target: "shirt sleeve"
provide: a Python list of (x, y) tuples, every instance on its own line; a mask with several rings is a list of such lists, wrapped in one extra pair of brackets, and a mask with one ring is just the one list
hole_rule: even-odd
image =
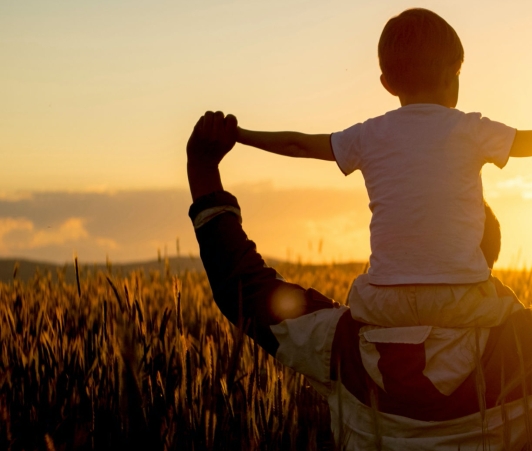
[(325, 396), (329, 395), (331, 378), (330, 374), (332, 346), (338, 322), (341, 316), (349, 309), (342, 305), (340, 308), (319, 310), (295, 319), (287, 319), (276, 325), (272, 325), (271, 329), (279, 344), (275, 357), (282, 363), (305, 375), (312, 383), (313, 387), (320, 393)]
[(331, 145), (335, 159), (341, 171), (346, 175), (348, 175), (361, 167), (360, 166), (361, 137), (363, 130), (363, 123), (358, 123), (342, 131), (331, 134)]
[(476, 132), (475, 136), (477, 144), (482, 156), (486, 162), (494, 164), (500, 168), (504, 167), (509, 159), (509, 155), (516, 133), (516, 129), (508, 126), (499, 122), (493, 121), (475, 112), (477, 120)]

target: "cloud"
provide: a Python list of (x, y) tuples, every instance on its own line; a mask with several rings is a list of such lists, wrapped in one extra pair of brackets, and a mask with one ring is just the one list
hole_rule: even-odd
[[(0, 198), (0, 257), (19, 257), (63, 263), (72, 261), (74, 252), (83, 263), (104, 262), (107, 256), (112, 262), (131, 262), (157, 258), (158, 251), (173, 256), (179, 251), (181, 256), (198, 255), (198, 248), (188, 214), (190, 195), (186, 190), (149, 190), (145, 191), (57, 192), (36, 192), (20, 197)], [(244, 229), (250, 239), (256, 241), (259, 251), (265, 256), (313, 263), (350, 260), (365, 261), (369, 255), (369, 231), (370, 213), (365, 188), (345, 190), (313, 188), (277, 189), (269, 184), (247, 184), (230, 187), (230, 191), (237, 197), (242, 210)], [(501, 222), (503, 237), (503, 247), (500, 261), (502, 265), (515, 264), (515, 254), (526, 256), (532, 252), (532, 236), (528, 231), (528, 202), (518, 190), (532, 182), (527, 179), (515, 178), (498, 187), (501, 196), (488, 199)], [(523, 256), (519, 263), (526, 263)]]
[(507, 196), (516, 195), (520, 195), (522, 199), (528, 200), (532, 198), (532, 177), (518, 176), (500, 181), (496, 185), (497, 190), (501, 191)]
[[(158, 251), (172, 255), (177, 253), (178, 240), (180, 255), (199, 254), (194, 232), (187, 214), (190, 206), (190, 194), (185, 190), (121, 191), (112, 192), (103, 190), (98, 192), (36, 192), (20, 197), (0, 198), (0, 255), (39, 259), (63, 263), (71, 260), (74, 252), (85, 262), (102, 262), (108, 257), (115, 262), (138, 261), (157, 257)], [(261, 252), (267, 256), (283, 258), (290, 252), (293, 258), (301, 257), (304, 261), (315, 260), (366, 259), (369, 253), (369, 214), (366, 192), (328, 189), (276, 189), (268, 184), (248, 184), (232, 187), (230, 191), (237, 196), (243, 212), (245, 230), (257, 243)], [(320, 240), (322, 252), (318, 252)]]
[(46, 249), (52, 250), (69, 245), (73, 247), (80, 244), (86, 244), (102, 248), (116, 248), (117, 245), (114, 240), (100, 237), (91, 237), (86, 229), (84, 225), (85, 219), (74, 217), (67, 219), (56, 227), (39, 228), (30, 220), (26, 218), (9, 218), (0, 218), (0, 252), (4, 255), (16, 255), (20, 253), (28, 255), (28, 252)]
[(13, 234), (31, 232), (33, 229), (33, 223), (23, 218), (14, 218), (8, 217), (6, 218), (0, 218), (0, 252), (4, 255), (10, 254), (10, 248), (9, 243), (6, 238), (8, 235)]
[(262, 185), (234, 187), (234, 192), (237, 196), (242, 209), (244, 227), (249, 236), (254, 239), (264, 254), (276, 257), (315, 263), (326, 261), (367, 260), (369, 256), (369, 230), (370, 212), (368, 206), (368, 196), (364, 189), (345, 190), (312, 188), (276, 189), (269, 185)]
[(32, 194), (29, 192), (10, 192), (0, 191), (0, 200), (7, 201), (19, 201), (23, 199), (31, 199)]
[(497, 183), (497, 187), (504, 189), (515, 189), (513, 188), (521, 189), (525, 188), (526, 189), (532, 189), (532, 180), (526, 180), (529, 179), (522, 176), (519, 176), (512, 178), (501, 181)]
[(56, 229), (44, 229), (36, 231), (33, 235), (29, 245), (30, 248), (34, 248), (66, 243), (67, 242), (73, 242), (85, 239), (89, 237), (89, 235), (84, 226), (84, 220), (81, 218), (69, 218)]

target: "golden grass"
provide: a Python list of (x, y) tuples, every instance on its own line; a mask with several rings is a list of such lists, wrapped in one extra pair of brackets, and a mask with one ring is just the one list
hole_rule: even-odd
[[(224, 318), (214, 303), (205, 273), (184, 271), (173, 275), (167, 266), (148, 274), (138, 271), (124, 276), (113, 274), (110, 264), (108, 273), (80, 269), (77, 284), (66, 283), (63, 270), (55, 274), (36, 274), (29, 282), (0, 283), (0, 450), (89, 450), (145, 448), (154, 450), (223, 449), (263, 450), (294, 449), (333, 449), (327, 403), (310, 388), (303, 377), (280, 365)], [(278, 269), (289, 280), (305, 287), (312, 286), (340, 302), (344, 300), (352, 280), (361, 266), (315, 267), (300, 265), (283, 265)], [(523, 301), (529, 303), (532, 272), (502, 273), (502, 279), (514, 288)]]

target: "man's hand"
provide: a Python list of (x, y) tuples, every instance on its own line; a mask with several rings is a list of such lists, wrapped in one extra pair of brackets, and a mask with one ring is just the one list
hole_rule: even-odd
[(208, 111), (198, 121), (187, 143), (187, 168), (190, 190), (194, 201), (203, 196), (213, 192), (223, 190), (218, 165), (224, 157), (233, 147), (236, 141), (237, 131), (237, 121), (235, 116), (231, 115), (226, 116), (221, 112), (215, 113)]
[(217, 167), (220, 162), (224, 157), (233, 147), (236, 141), (237, 133), (237, 120), (235, 116), (231, 115), (224, 117), (223, 113), (219, 111), (215, 112), (207, 111), (197, 122), (187, 144), (187, 149), (188, 165), (192, 164), (207, 167)]

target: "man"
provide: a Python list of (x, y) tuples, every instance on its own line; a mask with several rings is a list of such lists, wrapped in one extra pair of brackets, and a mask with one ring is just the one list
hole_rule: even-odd
[[(317, 391), (328, 399), (336, 444), (345, 444), (348, 450), (363, 449), (404, 450), (411, 449), (474, 450), (486, 445), (493, 449), (521, 449), (528, 441), (532, 443), (528, 421), (528, 394), (532, 388), (529, 383), (532, 361), (532, 317), (511, 291), (496, 279), (497, 296), (504, 298), (512, 306), (493, 319), (493, 327), (449, 329), (426, 326), (379, 328), (354, 320), (350, 309), (329, 299), (312, 288), (307, 290), (287, 282), (272, 268), (268, 267), (242, 229), (240, 211), (236, 198), (223, 189), (218, 164), (235, 144), (237, 123), (233, 116), (207, 112), (197, 123), (187, 145), (189, 183), (193, 201), (189, 214), (194, 224), (202, 258), (217, 305), (233, 324), (249, 324), (245, 331), (265, 350), (284, 364), (304, 374)], [(497, 234), (498, 226), (488, 208), (485, 236), (482, 244), (488, 264), (492, 265), (498, 254), (498, 243), (488, 238), (490, 228)]]

